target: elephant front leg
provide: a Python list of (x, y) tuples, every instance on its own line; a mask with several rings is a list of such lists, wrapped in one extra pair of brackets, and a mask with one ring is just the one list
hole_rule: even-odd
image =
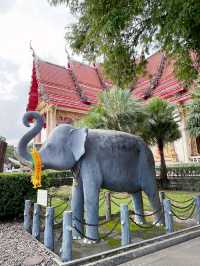
[(92, 183), (88, 181), (90, 180), (84, 180), (83, 186), (84, 192), (84, 201), (85, 213), (86, 227), (85, 236), (86, 234), (85, 241), (87, 243), (93, 243), (98, 241), (99, 239), (98, 231), (99, 215), (99, 191), (94, 184), (90, 184)]
[(142, 191), (138, 191), (138, 192), (133, 193), (132, 197), (133, 201), (134, 209), (136, 214), (135, 217), (135, 222), (140, 224), (144, 224), (145, 222), (145, 220), (143, 216), (144, 215), (143, 202), (142, 195)]
[(91, 197), (87, 195), (86, 194), (85, 198), (86, 220), (86, 237), (87, 243), (94, 243), (98, 241), (99, 239), (98, 229), (99, 217), (99, 205), (98, 192), (94, 193), (98, 195), (94, 196)]
[(72, 192), (72, 196), (71, 207), (72, 211), (73, 227), (74, 227), (72, 232), (73, 238), (74, 239), (81, 239), (83, 234), (84, 234), (84, 228), (83, 224), (84, 220), (84, 204), (83, 187), (81, 178), (77, 178), (78, 182), (73, 182)]

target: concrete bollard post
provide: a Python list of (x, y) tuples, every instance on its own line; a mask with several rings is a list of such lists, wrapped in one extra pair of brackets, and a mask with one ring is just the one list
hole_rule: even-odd
[(54, 208), (52, 207), (47, 207), (46, 212), (45, 224), (44, 237), (44, 245), (51, 250), (54, 250), (54, 233), (53, 229), (54, 225)]
[(63, 262), (66, 262), (72, 260), (72, 212), (70, 211), (65, 211), (63, 215), (63, 237), (62, 241), (61, 256)]
[[(164, 205), (163, 201), (164, 201), (166, 197), (165, 196), (165, 192), (164, 191), (160, 191), (159, 193), (160, 203), (161, 201), (161, 206), (163, 210), (163, 216), (164, 214)], [(165, 219), (163, 219), (163, 222), (165, 226)]]
[(121, 204), (120, 208), (121, 218), (121, 245), (124, 246), (129, 244), (130, 242), (130, 237), (129, 224), (129, 220), (128, 205), (126, 204)]
[(38, 241), (40, 238), (40, 205), (36, 203), (34, 203), (33, 221), (32, 232), (33, 237), (35, 237)]
[(24, 216), (24, 228), (27, 232), (31, 233), (31, 212), (32, 204), (31, 200), (25, 200)]
[(164, 209), (165, 225), (165, 226), (167, 233), (172, 233), (174, 231), (173, 224), (173, 215), (171, 209), (171, 204), (170, 200), (166, 199), (163, 202)]
[(106, 217), (106, 221), (110, 221), (111, 219), (111, 196), (110, 192), (105, 192), (105, 207)]
[(194, 199), (195, 199), (196, 210), (196, 214), (197, 224), (200, 224), (200, 197), (198, 194), (197, 197), (196, 195)]
[(164, 191), (160, 191), (159, 193), (160, 201), (163, 207), (163, 202), (165, 199), (165, 192)]

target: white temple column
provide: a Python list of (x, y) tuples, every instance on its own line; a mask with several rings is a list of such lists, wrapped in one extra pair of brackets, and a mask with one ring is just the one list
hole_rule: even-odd
[(56, 108), (54, 107), (50, 108), (47, 111), (46, 125), (46, 129), (47, 135), (48, 136), (52, 130), (56, 127)]
[(190, 156), (189, 141), (189, 137), (188, 133), (186, 129), (186, 120), (184, 107), (182, 105), (178, 107), (179, 111), (180, 120), (179, 125), (179, 129), (181, 133), (181, 138), (174, 142), (176, 151), (178, 156), (179, 161), (184, 162), (190, 162)]

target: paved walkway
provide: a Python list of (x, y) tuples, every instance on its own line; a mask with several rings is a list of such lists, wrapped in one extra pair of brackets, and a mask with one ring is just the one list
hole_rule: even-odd
[(131, 261), (123, 264), (119, 264), (122, 266), (196, 266), (200, 265), (200, 237), (194, 239), (193, 240), (187, 241), (178, 245), (170, 247), (154, 253)]

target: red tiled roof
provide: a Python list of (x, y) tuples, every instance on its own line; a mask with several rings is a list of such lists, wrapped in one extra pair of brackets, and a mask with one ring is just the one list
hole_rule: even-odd
[[(105, 84), (111, 86), (111, 82), (103, 78), (103, 74), (100, 66), (91, 66), (75, 61), (70, 61), (70, 68), (68, 68), (57, 65), (38, 59), (34, 59), (32, 74), (32, 81), (30, 89), (27, 110), (35, 110), (38, 104), (38, 97), (49, 103), (54, 105), (68, 108), (88, 111), (90, 107), (88, 104), (95, 104), (97, 101), (97, 95), (105, 88)], [(169, 101), (174, 103), (183, 102), (189, 99), (190, 95), (183, 87), (181, 83), (175, 78), (175, 74), (173, 72), (173, 67), (174, 61), (172, 60), (166, 59), (158, 83), (152, 91), (151, 96), (158, 96)], [(145, 92), (149, 86), (151, 79), (155, 77), (161, 62), (162, 57), (162, 53), (158, 52), (148, 58), (144, 74), (139, 78), (132, 92), (133, 97), (141, 99), (145, 99)], [(81, 99), (83, 96), (86, 100)]]
[[(75, 86), (75, 83), (70, 72), (70, 69), (47, 62), (38, 59), (33, 62), (32, 78), (32, 82), (29, 94), (29, 99), (27, 107), (27, 110), (35, 110), (37, 106), (38, 102), (38, 95), (44, 99), (47, 102), (54, 105), (76, 109), (85, 110), (85, 111), (89, 110), (89, 106), (82, 101), (78, 92)], [(71, 68), (72, 68), (80, 87), (90, 103), (96, 103), (96, 98), (98, 93), (102, 90), (98, 76), (95, 69), (86, 65), (73, 61), (71, 64)], [(37, 91), (37, 102), (35, 99), (35, 95)]]
[[(166, 58), (162, 72), (157, 85), (153, 90), (151, 96), (151, 97), (156, 96), (168, 100), (169, 102), (176, 103), (181, 103), (189, 99), (190, 95), (183, 86), (180, 81), (177, 80), (174, 73), (174, 60), (170, 60)], [(145, 97), (145, 92), (148, 87), (149, 87), (151, 79), (155, 76), (159, 67), (161, 60), (162, 56), (162, 52), (157, 52), (148, 58), (147, 61), (146, 67), (144, 73), (138, 80), (135, 85), (133, 90), (132, 93), (133, 96), (140, 99), (144, 99)]]

